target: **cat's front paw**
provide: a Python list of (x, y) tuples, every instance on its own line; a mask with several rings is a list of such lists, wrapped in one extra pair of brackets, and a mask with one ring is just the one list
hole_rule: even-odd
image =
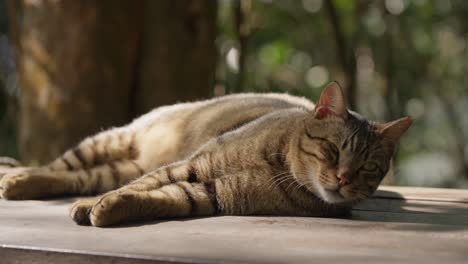
[(117, 191), (119, 190), (110, 192), (99, 199), (99, 201), (93, 206), (89, 215), (90, 222), (93, 226), (102, 227), (109, 226), (131, 220), (138, 219), (139, 214), (138, 210), (143, 208), (141, 198), (139, 193), (134, 191)]
[(91, 198), (89, 199), (81, 199), (72, 204), (70, 208), (70, 216), (74, 222), (75, 221), (78, 225), (89, 225), (91, 224), (89, 216), (92, 208), (97, 202), (99, 200), (96, 198)]

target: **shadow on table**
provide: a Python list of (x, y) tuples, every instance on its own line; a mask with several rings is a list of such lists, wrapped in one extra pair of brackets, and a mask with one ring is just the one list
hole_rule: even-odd
[[(403, 196), (396, 192), (379, 190), (372, 198), (354, 207), (351, 216), (344, 219), (366, 221), (376, 223), (382, 222), (393, 223), (403, 223), (405, 224), (394, 226), (400, 230), (441, 231), (468, 230), (468, 204), (464, 203), (422, 200), (412, 199), (406, 200)], [(119, 228), (132, 227), (162, 223), (168, 221), (189, 221), (195, 218), (181, 218), (179, 219), (164, 219), (153, 221), (132, 222), (132, 223), (115, 226), (114, 228)], [(46, 201), (54, 205), (72, 204), (78, 197), (61, 199), (51, 199)]]
[(462, 203), (411, 199), (407, 200), (397, 192), (387, 191), (380, 191), (377, 195), (353, 208), (351, 219), (374, 222), (403, 223), (407, 223), (411, 225), (399, 225), (398, 229), (402, 230), (439, 231), (468, 230), (468, 206)]
[[(452, 202), (448, 202), (416, 200), (407, 200), (397, 192), (385, 191), (379, 191), (376, 196), (359, 205), (354, 208), (350, 217), (345, 217), (345, 219), (354, 220), (367, 221), (376, 224), (380, 222), (393, 223), (403, 223), (400, 225), (395, 225), (391, 228), (402, 230), (423, 231), (439, 231), (468, 230), (468, 205)], [(195, 218), (187, 218), (185, 219), (169, 219), (165, 220), (137, 222), (117, 226), (114, 228), (131, 227), (156, 224), (168, 221), (189, 221)]]
[(41, 201), (47, 202), (48, 203), (52, 205), (64, 205), (69, 204), (69, 205), (73, 204), (76, 200), (84, 198), (88, 198), (86, 197), (66, 197), (64, 198), (58, 198), (42, 199)]

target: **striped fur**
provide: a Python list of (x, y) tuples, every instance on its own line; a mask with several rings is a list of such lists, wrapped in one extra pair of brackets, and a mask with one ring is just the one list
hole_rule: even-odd
[[(369, 122), (351, 112), (335, 112), (320, 103), (320, 110), (307, 100), (287, 95), (271, 94), (239, 94), (200, 102), (179, 104), (159, 108), (137, 119), (125, 127), (112, 129), (86, 139), (76, 147), (66, 152), (48, 165), (37, 168), (21, 167), (7, 170), (0, 184), (0, 193), (4, 199), (33, 199), (67, 195), (105, 193), (98, 197), (76, 201), (70, 211), (71, 216), (78, 224), (91, 224), (95, 226), (106, 226), (129, 221), (139, 220), (222, 214), (235, 215), (274, 215), (335, 216), (347, 213), (350, 205), (372, 194), (387, 171), (396, 141), (385, 141), (384, 133), (402, 134), (404, 130)], [(346, 186), (337, 189), (343, 170), (354, 172)], [(343, 96), (339, 91), (333, 90), (332, 96)]]

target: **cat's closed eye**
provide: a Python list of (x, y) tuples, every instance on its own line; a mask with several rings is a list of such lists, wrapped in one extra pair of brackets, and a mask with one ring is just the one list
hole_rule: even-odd
[(371, 162), (366, 162), (361, 168), (363, 171), (368, 172), (375, 172), (379, 170), (378, 164), (376, 162), (370, 161)]
[(337, 147), (332, 143), (328, 141), (323, 141), (321, 145), (320, 143), (321, 149), (321, 153), (324, 157), (324, 158), (329, 164), (333, 166), (337, 166), (339, 162), (339, 151)]
[(329, 161), (334, 165), (338, 165), (339, 159), (339, 151), (337, 147), (334, 143), (328, 142), (327, 147), (329, 151), (330, 157)]

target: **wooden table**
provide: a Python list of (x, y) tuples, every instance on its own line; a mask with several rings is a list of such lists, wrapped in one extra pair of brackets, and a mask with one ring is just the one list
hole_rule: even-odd
[(44, 201), (0, 202), (0, 263), (146, 263), (150, 262), (165, 263), (360, 263), (367, 261), (375, 263), (468, 263), (468, 191), (458, 190), (400, 187), (381, 187), (374, 197), (356, 207), (351, 219), (306, 218), (294, 217), (217, 217), (146, 223), (105, 229), (77, 226), (68, 218), (67, 209), (73, 199)]

